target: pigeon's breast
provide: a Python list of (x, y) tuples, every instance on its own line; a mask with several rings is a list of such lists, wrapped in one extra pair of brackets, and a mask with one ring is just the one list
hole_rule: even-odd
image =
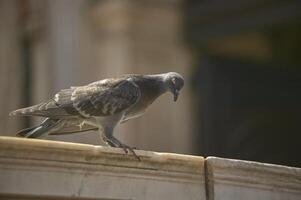
[(144, 113), (147, 108), (153, 101), (148, 101), (150, 102), (139, 102), (128, 111), (125, 115), (123, 119), (123, 121), (124, 121), (134, 118), (138, 117), (144, 114)]
[[(124, 121), (141, 116), (142, 115), (143, 115), (146, 110), (162, 93), (163, 95), (163, 92), (158, 90), (159, 89), (154, 88), (146, 87), (148, 88), (143, 88), (139, 91), (141, 91), (141, 96), (138, 102), (131, 108), (126, 112), (122, 121)], [(140, 87), (141, 89), (141, 86)]]

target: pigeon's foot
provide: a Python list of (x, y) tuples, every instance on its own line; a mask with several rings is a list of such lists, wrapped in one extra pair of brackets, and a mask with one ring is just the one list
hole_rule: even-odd
[(107, 136), (108, 137), (104, 136), (103, 138), (104, 140), (109, 146), (113, 147), (122, 148), (127, 155), (130, 152), (136, 157), (138, 161), (142, 161), (141, 160), (137, 154), (135, 153), (134, 149), (137, 149), (124, 144), (118, 140), (118, 139), (111, 135)]
[(136, 157), (138, 161), (141, 161), (140, 157), (136, 154), (133, 148), (127, 145), (120, 143), (119, 147), (123, 149), (127, 155), (128, 151), (129, 151)]

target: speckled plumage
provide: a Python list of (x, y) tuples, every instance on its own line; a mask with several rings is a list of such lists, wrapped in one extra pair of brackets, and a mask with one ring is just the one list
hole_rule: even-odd
[(142, 115), (148, 106), (152, 104), (159, 96), (168, 91), (173, 92), (176, 101), (179, 90), (183, 87), (184, 81), (180, 74), (173, 72), (154, 75), (140, 75), (134, 74), (124, 75), (118, 78), (112, 78), (94, 82), (85, 86), (73, 87), (59, 91), (53, 98), (45, 102), (29, 107), (14, 111), (9, 115), (16, 116), (39, 116), (47, 118), (40, 125), (19, 131), (19, 135), (25, 137), (38, 137), (45, 134), (63, 134), (93, 130), (100, 130), (103, 140), (111, 146), (122, 147), (129, 148), (116, 139), (113, 135), (113, 130), (115, 126), (128, 120)]

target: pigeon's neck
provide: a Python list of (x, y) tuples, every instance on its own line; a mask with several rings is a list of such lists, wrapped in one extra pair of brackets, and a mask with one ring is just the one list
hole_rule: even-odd
[(146, 108), (150, 105), (160, 96), (168, 90), (164, 80), (161, 76), (155, 75), (138, 75), (136, 76), (130, 76), (134, 79), (132, 79), (136, 85), (140, 88), (141, 95), (140, 99), (136, 105), (131, 109), (129, 113), (126, 114), (126, 118), (131, 118), (136, 116), (140, 116), (141, 114), (145, 112)]
[(141, 98), (146, 100), (147, 101), (153, 101), (158, 97), (164, 93), (168, 91), (168, 89), (163, 78), (159, 75), (143, 75), (134, 77), (133, 78), (134, 81), (140, 89), (141, 93)]
[(154, 91), (156, 91), (156, 93), (160, 95), (168, 91), (168, 88), (167, 83), (165, 77), (160, 74), (156, 75), (150, 75), (144, 76), (145, 83)]

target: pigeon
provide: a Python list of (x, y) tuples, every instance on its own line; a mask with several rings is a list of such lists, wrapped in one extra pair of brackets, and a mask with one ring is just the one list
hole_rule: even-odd
[(184, 80), (182, 76), (175, 72), (168, 72), (168, 73), (149, 75), (129, 74), (116, 78), (109, 78), (94, 82), (84, 86), (72, 87), (68, 89), (64, 89), (55, 94), (54, 98), (36, 105), (16, 110), (10, 113), (10, 116), (37, 116), (46, 118), (40, 124), (32, 127), (21, 130), (17, 133), (17, 136), (28, 138), (36, 138), (47, 135), (61, 135), (94, 130), (99, 131), (101, 140), (107, 145), (113, 147), (122, 148), (127, 153), (129, 151), (140, 160), (132, 148), (118, 140), (113, 134), (114, 128), (118, 125), (134, 118), (142, 116), (146, 110), (158, 97), (167, 92), (172, 93), (174, 102), (178, 99), (179, 93), (184, 85)]

